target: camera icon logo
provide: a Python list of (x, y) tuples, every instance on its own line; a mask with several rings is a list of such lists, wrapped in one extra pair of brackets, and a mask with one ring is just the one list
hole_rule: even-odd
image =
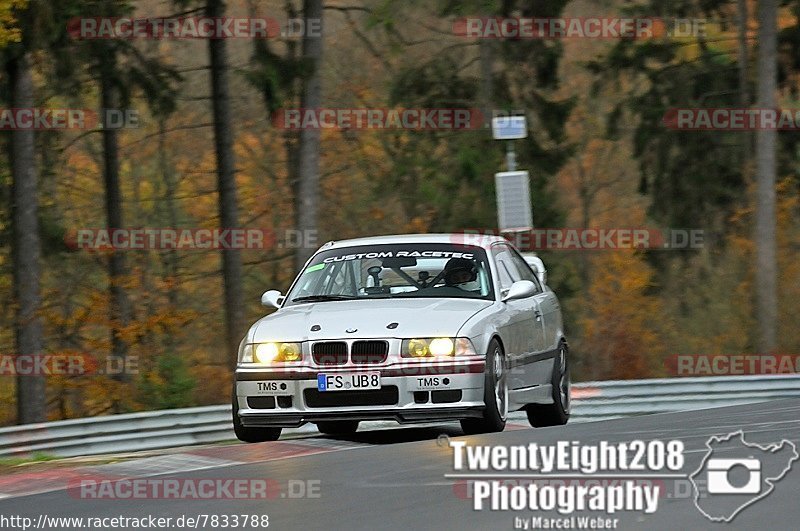
[[(717, 458), (715, 459), (709, 459), (707, 463), (707, 488), (709, 494), (758, 494), (761, 490), (761, 463), (758, 459), (750, 458), (728, 459)], [(731, 480), (731, 473), (741, 466), (749, 472), (748, 480), (745, 484), (737, 486)]]
[(695, 506), (705, 517), (714, 522), (730, 522), (743, 510), (767, 496), (777, 488), (788, 488), (778, 483), (789, 473), (794, 462), (800, 460), (800, 456), (794, 443), (786, 439), (766, 444), (751, 443), (745, 440), (743, 430), (723, 435), (711, 436), (705, 444), (707, 451), (698, 467), (688, 478), (693, 485)]

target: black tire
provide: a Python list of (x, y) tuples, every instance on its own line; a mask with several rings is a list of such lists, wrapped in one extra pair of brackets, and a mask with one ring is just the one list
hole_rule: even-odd
[(502, 432), (504, 430), (508, 413), (508, 394), (506, 362), (505, 355), (501, 346), (497, 339), (492, 339), (487, 350), (486, 359), (484, 394), (485, 407), (482, 418), (475, 419), (471, 418), (461, 420), (462, 429), (467, 434)]
[(353, 421), (346, 420), (342, 421), (321, 421), (316, 423), (319, 431), (324, 434), (329, 435), (338, 435), (351, 434), (356, 432), (359, 425), (359, 421)]
[(246, 427), (242, 425), (238, 413), (238, 404), (236, 396), (234, 392), (232, 403), (232, 410), (234, 431), (236, 436), (240, 441), (248, 443), (257, 443), (278, 440), (281, 434), (282, 429), (273, 427)]
[(570, 389), (571, 389), (568, 358), (568, 345), (562, 341), (554, 362), (551, 380), (553, 404), (530, 404), (525, 408), (529, 422), (533, 427), (545, 427), (563, 425), (567, 423), (570, 415)]

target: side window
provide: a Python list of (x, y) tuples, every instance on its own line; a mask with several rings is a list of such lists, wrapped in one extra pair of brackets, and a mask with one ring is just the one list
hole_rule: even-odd
[(498, 272), (500, 285), (503, 290), (510, 288), (513, 283), (520, 278), (512, 261), (511, 256), (507, 247), (503, 245), (496, 245), (492, 247), (492, 252)]
[(516, 267), (520, 273), (521, 279), (533, 282), (537, 289), (537, 293), (541, 293), (543, 290), (537, 276), (525, 260), (516, 252), (510, 248), (509, 252)]

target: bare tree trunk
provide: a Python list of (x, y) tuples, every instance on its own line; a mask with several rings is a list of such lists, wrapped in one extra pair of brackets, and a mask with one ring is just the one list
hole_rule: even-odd
[[(175, 199), (176, 192), (175, 171), (170, 159), (166, 144), (166, 119), (162, 118), (159, 122), (158, 152), (159, 156), (159, 167), (163, 183), (165, 187), (164, 198), (168, 227), (177, 228), (178, 223)], [(178, 274), (178, 255), (176, 249), (169, 249), (161, 253), (164, 275), (168, 281), (167, 297), (170, 305), (170, 311), (175, 311), (178, 306), (178, 292), (176, 281)], [(167, 342), (171, 345), (171, 335), (167, 335)], [(163, 222), (165, 216), (159, 215), (159, 222)]]
[[(755, 217), (756, 287), (756, 315), (758, 326), (758, 349), (760, 353), (774, 352), (777, 346), (777, 283), (776, 234), (776, 195), (775, 191), (776, 171), (776, 130), (758, 130), (756, 134), (757, 187)], [(777, 0), (761, 0), (758, 5), (758, 18), (759, 22), (758, 37), (759, 46), (758, 55), (758, 106), (762, 109), (776, 109), (777, 73), (777, 39), (776, 35), (777, 15)]]
[(738, 63), (738, 76), (740, 103), (744, 106), (750, 107), (750, 98), (747, 80), (748, 56), (747, 34), (748, 12), (747, 0), (737, 0), (738, 38), (737, 37), (739, 62)]
[[(112, 355), (116, 359), (115, 364), (121, 367), (125, 367), (124, 361), (128, 352), (128, 343), (120, 336), (120, 330), (130, 324), (131, 318), (130, 304), (123, 284), (127, 273), (125, 257), (122, 251), (112, 250), (109, 259), (109, 277)], [(107, 225), (109, 229), (123, 229), (123, 212), (119, 173), (119, 153), (118, 130), (111, 127), (103, 127), (103, 147), (104, 178)], [(118, 108), (117, 88), (114, 81), (116, 59), (113, 55), (101, 59), (101, 110)], [(127, 381), (127, 376), (123, 370), (122, 373), (114, 376), (121, 381)]]
[[(297, 227), (301, 235), (301, 241), (295, 253), (297, 269), (301, 268), (313, 253), (315, 249), (305, 248), (302, 243), (311, 232), (318, 229), (319, 187), (320, 134), (318, 129), (309, 128), (301, 130), (298, 154), (298, 179), (297, 194), (295, 199), (296, 209)], [(301, 107), (315, 109), (320, 107), (322, 95), (321, 84), (321, 64), (323, 43), (321, 35), (311, 34), (307, 31), (303, 39), (303, 59), (306, 64), (307, 77), (305, 77)], [(323, 8), (323, 0), (304, 0), (304, 20), (322, 20)]]
[[(35, 155), (35, 135), (33, 130), (22, 129), (11, 132), (10, 147), (11, 170), (13, 182), (12, 240), (14, 289), (17, 306), (16, 347), (18, 355), (32, 356), (42, 354), (43, 342), (42, 323), (38, 314), (40, 307), (40, 242), (38, 218), (38, 171)], [(17, 379), (17, 423), (23, 424), (46, 421), (45, 377), (41, 375), (19, 375)], [(33, 84), (30, 68), (30, 58), (28, 54), (10, 60), (7, 66), (11, 93), (11, 107), (16, 108), (30, 108), (34, 107)]]
[[(595, 192), (590, 183), (590, 177), (587, 176), (583, 165), (583, 156), (579, 156), (576, 161), (578, 180), (579, 180), (577, 193), (579, 198), (581, 213), (581, 228), (586, 229), (590, 227), (592, 209)], [(582, 253), (579, 266), (582, 289), (588, 291), (590, 284), (590, 277), (589, 273), (590, 267), (589, 256), (587, 252)]]
[[(287, 160), (287, 174), (293, 197), (300, 198), (299, 158), (300, 140), (300, 132), (290, 129), (286, 129), (283, 134), (283, 142)], [(285, 100), (295, 102), (298, 94), (305, 85), (303, 81), (295, 78), (290, 81)], [(285, 60), (290, 64), (297, 62), (298, 47), (295, 42), (287, 41)], [(291, 2), (286, 2), (286, 14), (288, 19), (294, 19), (298, 17)], [(295, 215), (295, 223), (299, 228), (299, 210), (300, 202), (298, 198), (294, 200)], [(299, 258), (295, 255), (295, 261), (300, 262)], [(275, 274), (276, 281), (280, 275)]]
[[(750, 89), (747, 78), (747, 71), (749, 60), (749, 54), (747, 46), (747, 25), (749, 18), (747, 7), (747, 0), (736, 0), (737, 16), (739, 26), (739, 30), (737, 38), (739, 61), (739, 66), (738, 70), (739, 78), (739, 106), (744, 109), (749, 109), (751, 104), (750, 99)], [(742, 177), (745, 183), (749, 183), (753, 173), (753, 133), (746, 131), (742, 131), (741, 137), (742, 143), (740, 157), (742, 172)]]
[[(166, 117), (161, 117), (159, 121), (158, 151), (159, 169), (161, 176), (161, 182), (164, 186), (163, 203), (159, 200), (158, 222), (163, 223), (165, 219), (168, 227), (177, 228), (178, 224), (177, 207), (175, 203), (176, 187), (176, 178), (174, 166), (170, 158), (166, 143)], [(168, 249), (159, 252), (162, 272), (162, 279), (167, 285), (168, 312), (172, 314), (178, 310), (179, 304), (179, 294), (177, 281), (178, 275), (178, 253), (176, 249)], [(174, 335), (170, 332), (163, 335), (162, 343), (165, 351), (168, 355), (174, 354), (175, 340)]]
[[(209, 49), (215, 148), (217, 161), (218, 189), (218, 205), (221, 229), (238, 228), (238, 206), (235, 176), (235, 163), (233, 151), (233, 135), (229, 96), (227, 53), (225, 39), (209, 39)], [(226, 342), (227, 350), (217, 362), (221, 365), (235, 366), (239, 342), (244, 333), (244, 309), (242, 285), (242, 264), (240, 250), (236, 249), (221, 250), (226, 316)], [(206, 16), (211, 17), (223, 17), (225, 13), (225, 0), (208, 0), (206, 6)]]
[(485, 124), (491, 125), (492, 114), (493, 110), (493, 65), (494, 61), (493, 54), (493, 44), (490, 39), (481, 39), (479, 43), (479, 52), (480, 80), (478, 88), (478, 101), (483, 118)]

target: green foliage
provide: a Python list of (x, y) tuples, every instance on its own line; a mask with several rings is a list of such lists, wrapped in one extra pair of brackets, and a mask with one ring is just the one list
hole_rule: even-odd
[(155, 370), (144, 374), (139, 385), (140, 401), (149, 409), (166, 409), (192, 406), (192, 392), (196, 385), (196, 381), (190, 375), (186, 361), (180, 356), (170, 353), (165, 353), (157, 359)]
[(60, 459), (57, 457), (41, 452), (34, 452), (28, 457), (6, 457), (0, 458), (0, 472), (5, 468), (11, 468), (34, 463), (41, 463)]
[(709, 227), (708, 222), (730, 215), (743, 193), (745, 184), (741, 172), (741, 133), (713, 131), (676, 131), (665, 126), (665, 116), (673, 108), (696, 108), (735, 107), (740, 105), (737, 84), (736, 62), (726, 54), (709, 46), (702, 47), (697, 57), (680, 55), (685, 43), (639, 43), (632, 41), (620, 41), (603, 63), (594, 63), (590, 66), (606, 81), (626, 75), (643, 77), (646, 81), (644, 90), (631, 96), (624, 104), (628, 113), (616, 108), (609, 117), (609, 137), (616, 138), (619, 127), (624, 127), (632, 115), (635, 119), (634, 152), (641, 170), (640, 192), (652, 197), (650, 213), (654, 219), (671, 227)]
[(21, 39), (21, 33), (17, 25), (16, 15), (15, 11), (25, 9), (29, 0), (0, 0), (0, 50), (12, 42), (19, 42)]

